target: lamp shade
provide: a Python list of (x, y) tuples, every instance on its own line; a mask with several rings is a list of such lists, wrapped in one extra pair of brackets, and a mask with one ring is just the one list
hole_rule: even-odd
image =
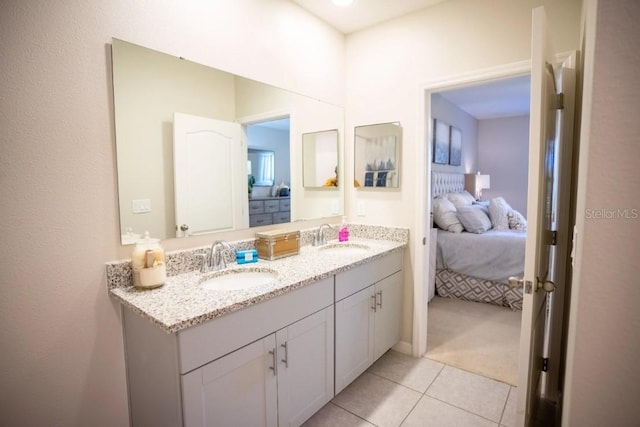
[(479, 172), (475, 174), (465, 174), (465, 190), (474, 195), (477, 200), (480, 200), (482, 196), (482, 189), (490, 189), (490, 175), (484, 175)]

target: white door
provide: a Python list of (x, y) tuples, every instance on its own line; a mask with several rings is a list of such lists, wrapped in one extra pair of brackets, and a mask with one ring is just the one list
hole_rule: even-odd
[(389, 349), (400, 341), (401, 327), (402, 299), (402, 272), (400, 271), (382, 280), (375, 285), (375, 300), (376, 304), (374, 329), (375, 333), (374, 344), (374, 361), (383, 355)]
[(531, 109), (530, 114), (529, 161), (528, 188), (528, 205), (527, 214), (528, 224), (523, 284), (524, 294), (521, 329), (518, 383), (518, 400), (516, 413), (517, 425), (531, 425), (535, 402), (539, 393), (542, 366), (547, 292), (539, 286), (553, 276), (550, 270), (550, 237), (553, 188), (554, 184), (554, 157), (556, 138), (556, 105), (555, 78), (552, 66), (555, 55), (549, 44), (546, 29), (544, 8), (540, 7), (533, 10), (532, 27)]
[(235, 123), (174, 112), (174, 179), (176, 226), (176, 237), (181, 237), (234, 228), (234, 222), (239, 215), (237, 197), (233, 194), (244, 194), (246, 200), (246, 188), (236, 188), (239, 181), (233, 177), (240, 174), (238, 168), (242, 165), (241, 156), (242, 149), (241, 126)]
[(372, 285), (335, 303), (335, 322), (336, 326), (335, 337), (335, 393), (337, 394), (367, 369), (373, 360), (374, 350), (374, 331), (375, 287)]
[(278, 370), (278, 415), (280, 427), (290, 427), (299, 426), (333, 398), (334, 388), (334, 309), (333, 305), (276, 332)]
[(233, 352), (202, 367), (182, 376), (183, 416), (185, 427), (225, 427), (252, 426), (277, 427), (277, 385), (275, 360), (275, 336), (273, 334)]

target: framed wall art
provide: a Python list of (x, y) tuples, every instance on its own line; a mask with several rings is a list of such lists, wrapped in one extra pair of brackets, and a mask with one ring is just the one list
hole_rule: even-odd
[(450, 126), (446, 123), (438, 119), (434, 119), (433, 132), (433, 163), (440, 164), (449, 164), (449, 130)]
[(450, 145), (449, 164), (453, 166), (460, 166), (462, 157), (462, 134), (461, 130), (451, 125), (450, 136)]

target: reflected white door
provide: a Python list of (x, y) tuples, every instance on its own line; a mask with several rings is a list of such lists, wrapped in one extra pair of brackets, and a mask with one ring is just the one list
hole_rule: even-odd
[[(234, 228), (235, 219), (239, 214), (234, 189), (239, 184), (233, 177), (239, 174), (238, 168), (241, 164), (241, 126), (235, 123), (174, 112), (174, 170), (176, 229), (176, 237), (181, 237)], [(237, 188), (235, 193), (240, 192), (246, 196), (246, 188)]]
[(527, 211), (528, 227), (526, 245), (523, 307), (521, 329), (518, 383), (517, 425), (531, 425), (535, 403), (539, 394), (543, 355), (543, 342), (545, 331), (546, 298), (547, 292), (538, 286), (553, 276), (550, 270), (550, 238), (553, 189), (554, 181), (554, 157), (556, 138), (556, 94), (554, 80), (553, 63), (555, 55), (549, 44), (546, 29), (544, 8), (540, 7), (533, 10), (532, 25), (531, 111), (530, 116), (529, 163), (528, 186), (528, 207)]

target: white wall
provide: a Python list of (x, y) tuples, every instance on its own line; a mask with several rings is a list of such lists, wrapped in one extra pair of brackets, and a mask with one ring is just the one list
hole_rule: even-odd
[(527, 209), (529, 125), (529, 115), (525, 116), (511, 117), (482, 120), (478, 121), (478, 170), (485, 174), (490, 174), (491, 188), (483, 191), (483, 199), (487, 200), (499, 196), (504, 198), (512, 207), (526, 216)]
[[(640, 20), (640, 3), (634, 0), (597, 1), (597, 15), (588, 12), (585, 42), (584, 89), (578, 193), (576, 220), (579, 232), (573, 284), (563, 425), (570, 426), (637, 426), (640, 422), (640, 371), (638, 367), (640, 319), (640, 288), (638, 284), (637, 263), (640, 250), (640, 177), (638, 170), (640, 155), (640, 120), (639, 100), (640, 41), (637, 24)], [(587, 1), (589, 12), (595, 11), (595, 2)]]
[[(17, 0), (0, 2), (0, 124), (0, 181), (0, 230), (3, 258), (0, 267), (0, 373), (0, 425), (95, 426), (122, 426), (128, 423), (124, 360), (119, 308), (106, 293), (104, 262), (129, 256), (130, 248), (120, 246), (111, 77), (108, 43), (115, 37), (341, 105), (344, 101), (344, 36), (302, 11), (290, 1), (278, 0), (152, 1), (62, 1)], [(168, 241), (164, 245), (167, 250), (212, 243), (209, 237)], [(219, 236), (230, 240), (254, 234), (248, 230)]]
[[(462, 134), (462, 158), (461, 165), (456, 166), (431, 163), (432, 171), (456, 173), (473, 173), (477, 171), (478, 151), (478, 120), (462, 110), (440, 95), (434, 92), (431, 97), (431, 113), (432, 119), (438, 119), (461, 130)], [(429, 146), (432, 151), (432, 141), (429, 141)]]
[[(422, 194), (418, 194), (417, 185), (424, 175), (420, 153), (429, 139), (425, 137), (425, 118), (420, 116), (424, 99), (422, 91), (427, 84), (474, 71), (530, 59), (531, 39), (531, 12), (534, 7), (545, 6), (556, 49), (561, 52), (578, 49), (581, 1), (527, 0), (520, 1), (500, 0), (452, 0), (351, 35), (347, 36), (347, 86), (346, 123), (347, 135), (345, 157), (347, 165), (353, 164), (353, 126), (399, 120), (403, 128), (401, 188), (397, 191), (360, 191), (348, 188), (346, 200), (348, 217), (366, 223), (405, 226), (410, 228), (411, 247), (405, 258), (405, 307), (403, 327), (403, 340), (411, 341), (412, 296), (414, 275), (413, 267), (416, 263), (414, 251), (422, 236), (417, 235), (418, 226), (423, 220), (415, 215), (420, 211)], [(359, 203), (365, 207), (365, 216), (357, 216)], [(353, 178), (352, 171), (347, 168), (347, 183)]]

